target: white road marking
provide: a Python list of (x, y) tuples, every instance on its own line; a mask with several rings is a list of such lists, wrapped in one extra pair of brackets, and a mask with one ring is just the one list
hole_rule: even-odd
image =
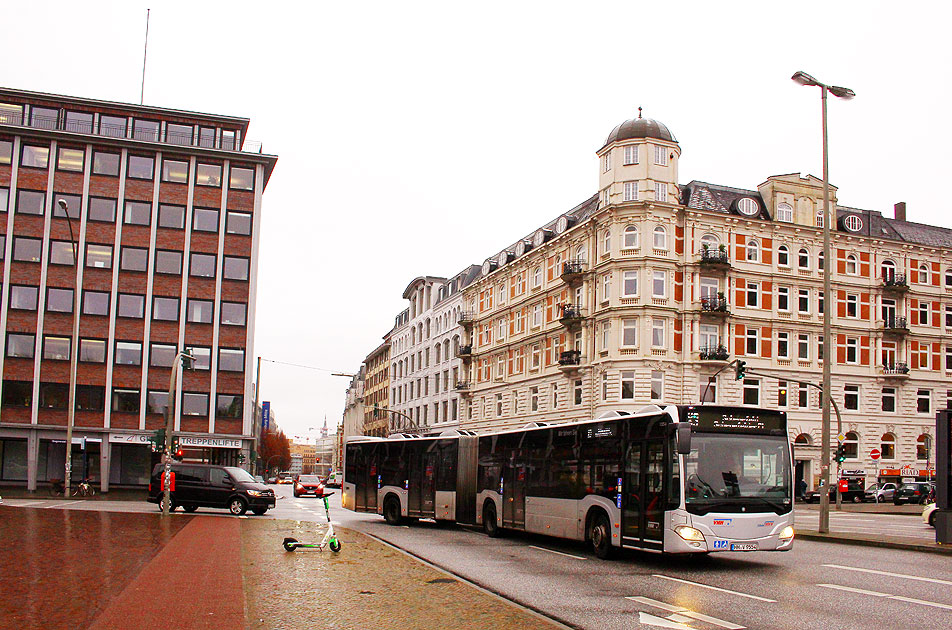
[[(745, 630), (745, 627), (713, 617), (696, 612), (684, 607), (670, 604), (664, 602), (641, 596), (628, 596), (627, 599), (643, 604), (655, 607), (672, 613), (666, 619), (679, 624), (694, 620), (698, 620), (730, 630)], [(661, 626), (664, 627), (679, 627), (677, 626)], [(639, 621), (646, 623), (643, 618)], [(647, 613), (640, 613), (640, 615), (647, 615)], [(658, 618), (648, 615), (649, 617)], [(661, 625), (656, 623), (654, 625)]]
[(831, 584), (817, 584), (817, 586), (832, 589), (846, 591), (905, 602), (939, 608), (947, 610), (952, 610), (952, 605), (944, 604), (884, 593)]
[(587, 558), (574, 555), (536, 546), (530, 544), (529, 547), (535, 549), (552, 553), (572, 558), (579, 560), (586, 560)]
[(84, 500), (76, 500), (63, 503), (58, 503), (47, 506), (43, 506), (47, 509), (61, 507), (69, 506), (86, 501)]
[(25, 507), (29, 506), (42, 504), (48, 502), (45, 500), (41, 500), (39, 501), (33, 501), (24, 503), (10, 504), (11, 506), (20, 507)]
[(645, 612), (639, 612), (639, 622), (640, 624), (676, 630), (694, 630), (689, 626), (663, 618), (655, 616)]
[(657, 574), (653, 574), (653, 577), (664, 579), (686, 584), (721, 592), (741, 596), (760, 601), (771, 603), (776, 603), (777, 600), (770, 599), (745, 593), (699, 583), (686, 580), (679, 578)]
[(933, 583), (945, 585), (952, 585), (952, 581), (935, 578), (931, 578), (871, 569), (832, 564), (824, 564), (821, 566), (832, 568), (873, 574), (906, 579)]

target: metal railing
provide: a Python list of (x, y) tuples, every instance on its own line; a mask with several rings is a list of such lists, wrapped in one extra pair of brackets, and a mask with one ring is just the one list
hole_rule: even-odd
[(475, 320), (475, 313), (469, 310), (461, 311), (458, 322), (462, 324), (469, 323), (473, 323)]
[(906, 317), (892, 317), (894, 318), (889, 318), (884, 321), (884, 328), (887, 330), (908, 330), (907, 321)]
[(457, 357), (468, 357), (472, 355), (472, 344), (468, 345), (462, 345), (458, 347), (457, 352)]
[(701, 297), (701, 310), (705, 312), (728, 313), (728, 303), (726, 297), (710, 296)]
[(699, 349), (700, 360), (711, 360), (726, 361), (729, 357), (729, 353), (725, 345), (719, 344), (718, 345), (704, 346)]
[(905, 274), (884, 274), (883, 279), (883, 287), (908, 288), (908, 283)]
[(702, 249), (699, 262), (702, 264), (728, 265), (730, 264), (729, 255), (726, 250)]
[(581, 362), (581, 352), (577, 350), (572, 350), (570, 351), (565, 351), (561, 352), (558, 360), (559, 366), (578, 366)]
[(585, 263), (581, 261), (572, 261), (568, 262), (564, 262), (562, 269), (562, 275), (572, 275), (584, 273)]
[(581, 319), (583, 317), (580, 306), (576, 304), (565, 304), (561, 306), (562, 313), (560, 319), (567, 320)]
[(458, 381), (455, 386), (456, 391), (466, 391), (470, 389), (470, 383), (466, 381)]
[(905, 363), (896, 363), (892, 364), (883, 364), (883, 375), (907, 375), (909, 372), (909, 366)]

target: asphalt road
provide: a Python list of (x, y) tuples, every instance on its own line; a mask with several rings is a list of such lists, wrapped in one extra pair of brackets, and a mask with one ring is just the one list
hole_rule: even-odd
[[(575, 627), (594, 630), (630, 628), (757, 629), (813, 628), (862, 629), (944, 629), (952, 627), (952, 582), (948, 556), (907, 551), (797, 540), (791, 553), (724, 553), (701, 557), (667, 557), (631, 552), (614, 561), (600, 561), (581, 545), (540, 536), (513, 534), (496, 540), (468, 527), (439, 527), (425, 520), (409, 527), (390, 527), (378, 515), (353, 513), (340, 508), (339, 493), (330, 498), (334, 524), (358, 530), (388, 542), (483, 587)], [(322, 501), (311, 498), (293, 499), (290, 486), (276, 486), (279, 502), (264, 518), (324, 521)], [(834, 514), (833, 525), (881, 532), (889, 528), (928, 528), (913, 516)], [(126, 511), (156, 511), (154, 504), (119, 501), (43, 501), (12, 499), (6, 504), (39, 507)], [(815, 521), (815, 513), (796, 514), (801, 527)], [(196, 513), (218, 513), (222, 511), (200, 510)]]

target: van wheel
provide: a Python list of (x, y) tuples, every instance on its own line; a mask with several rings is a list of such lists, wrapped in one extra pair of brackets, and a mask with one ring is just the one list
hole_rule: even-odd
[(247, 508), (246, 502), (243, 498), (239, 497), (235, 497), (230, 500), (229, 505), (229, 509), (230, 513), (234, 515), (239, 516), (244, 514)]
[(196, 511), (198, 506), (196, 505), (183, 505), (183, 510), (188, 513), (192, 513)]
[(495, 505), (491, 502), (487, 502), (483, 511), (483, 528), (485, 533), (492, 538), (498, 538), (501, 534), (501, 530), (498, 525)]
[(392, 495), (387, 497), (384, 503), (383, 512), (384, 517), (387, 523), (394, 526), (402, 524), (401, 506), (398, 499)]
[(607, 559), (611, 557), (613, 551), (613, 547), (611, 541), (611, 527), (607, 518), (604, 514), (600, 513), (594, 517), (590, 535), (593, 550), (596, 556), (601, 559)]
[(862, 497), (858, 495), (854, 495), (853, 500), (854, 503), (861, 503), (862, 501)]

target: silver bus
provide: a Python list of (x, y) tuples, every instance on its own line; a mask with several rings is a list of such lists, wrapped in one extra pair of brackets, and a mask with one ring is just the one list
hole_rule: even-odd
[(345, 509), (382, 514), (391, 525), (422, 517), (481, 526), (490, 537), (512, 529), (582, 541), (590, 544), (598, 557), (606, 558), (621, 547), (668, 553), (701, 553), (725, 551), (789, 550), (794, 542), (792, 452), (787, 436), (786, 413), (763, 409), (705, 405), (660, 407), (651, 405), (635, 413), (613, 412), (592, 420), (551, 424), (533, 423), (521, 429), (479, 434), (463, 431), (428, 438), (402, 434), (386, 438), (349, 438), (345, 448), (343, 499)]

